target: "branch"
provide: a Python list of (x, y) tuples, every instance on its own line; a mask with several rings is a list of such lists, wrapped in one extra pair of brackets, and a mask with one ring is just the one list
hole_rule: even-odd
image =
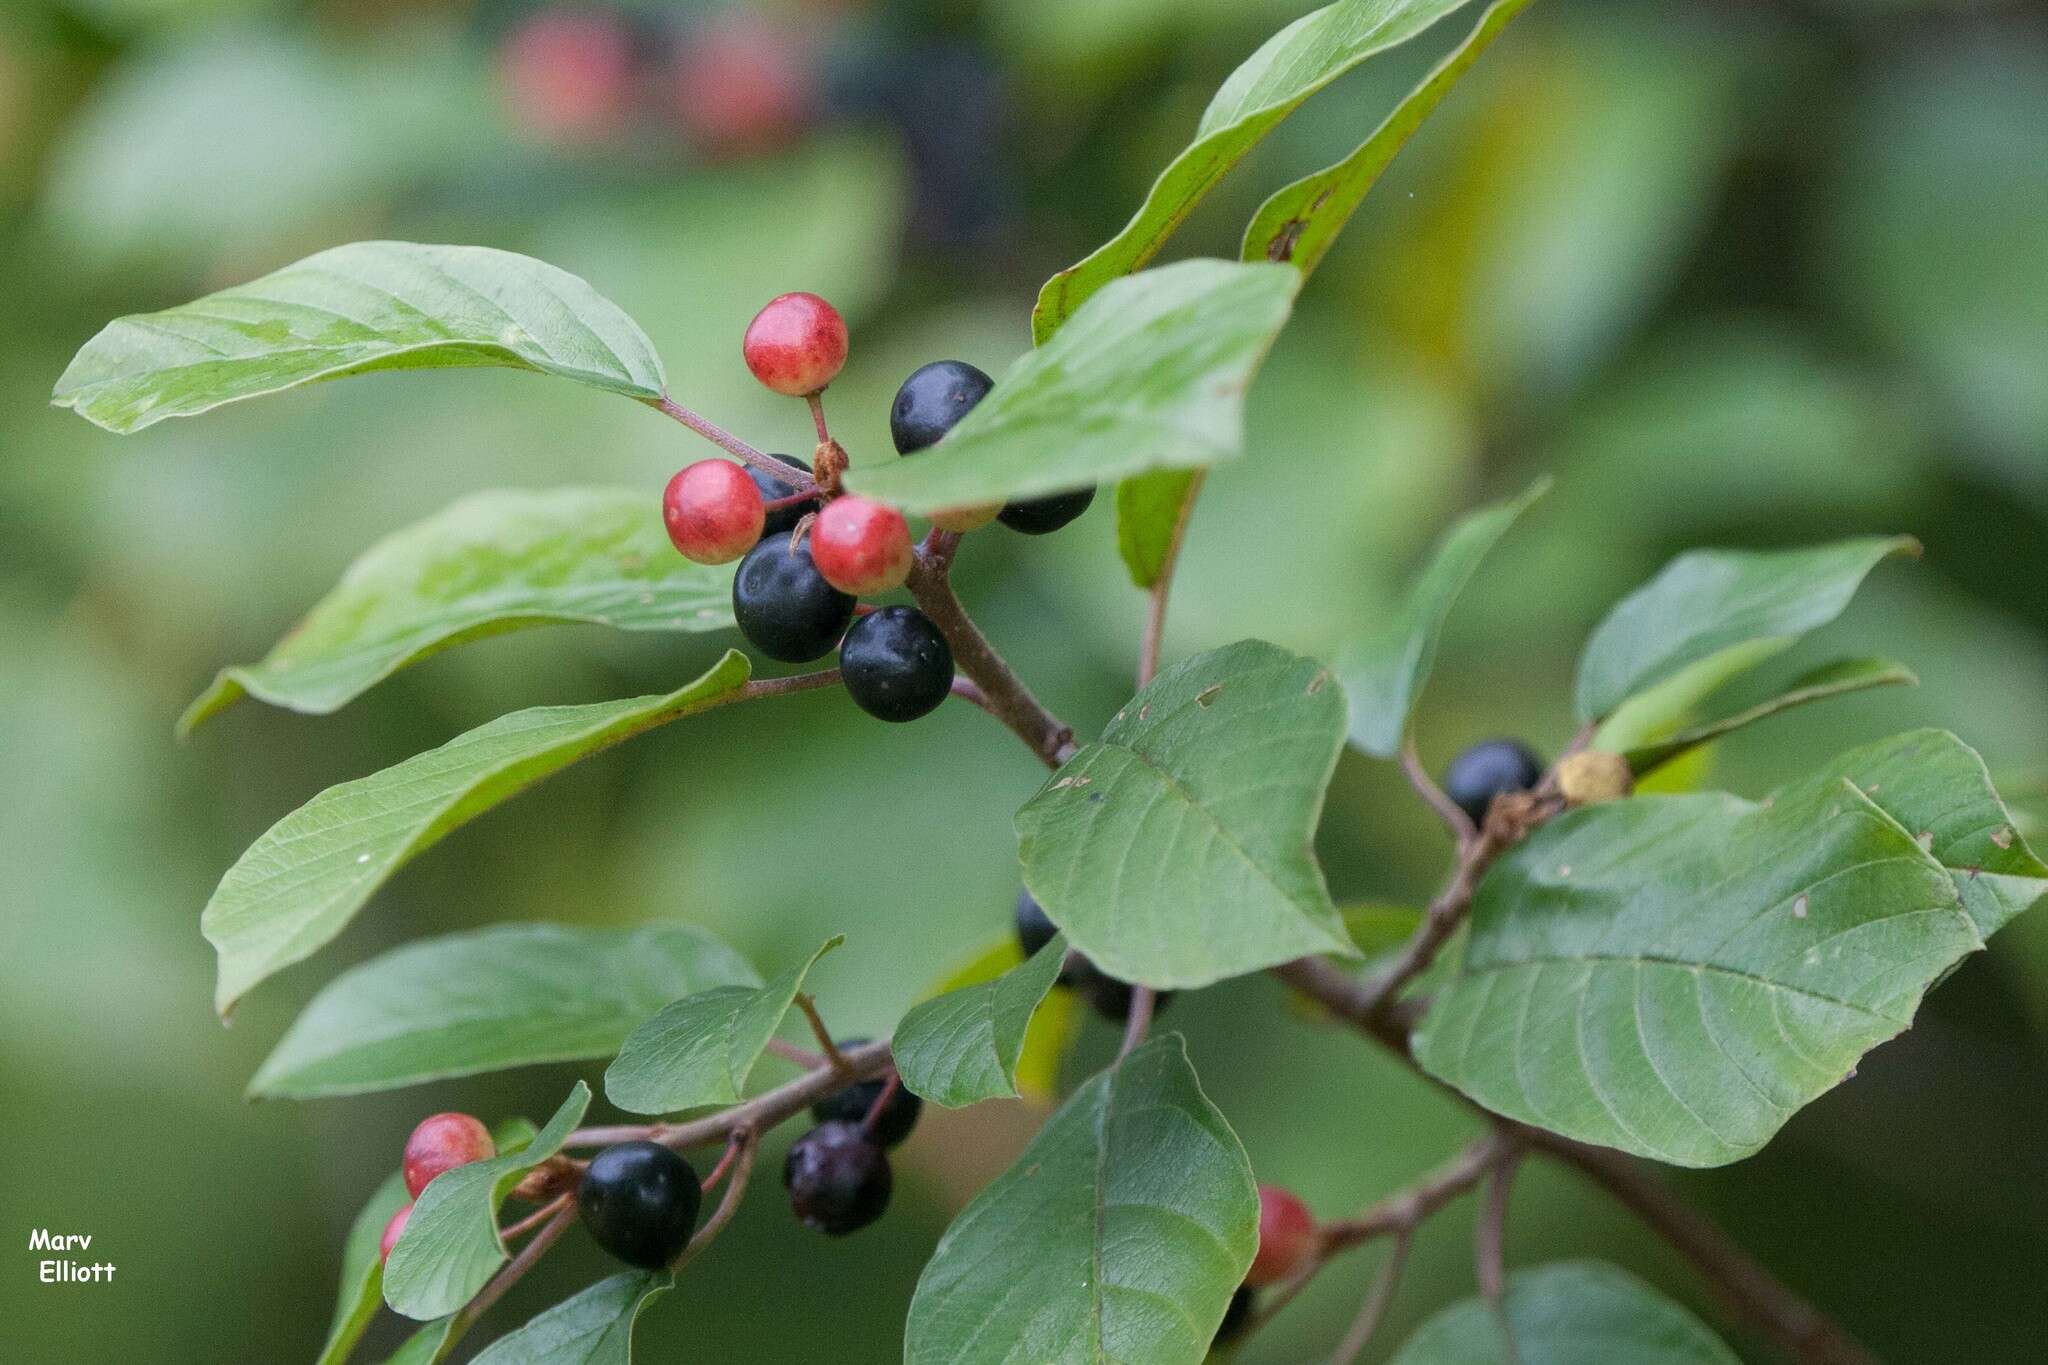
[(720, 1204), (711, 1217), (692, 1237), (673, 1265), (672, 1270), (679, 1273), (718, 1236), (734, 1215), (748, 1185), (758, 1147), (758, 1136), (749, 1129), (734, 1135), (732, 1149), (734, 1154), (730, 1177)]
[(954, 593), (947, 576), (956, 539), (934, 532), (917, 552), (908, 585), (922, 611), (938, 627), (951, 648), (957, 668), (980, 689), (982, 706), (1015, 733), (1048, 767), (1056, 768), (1074, 753), (1073, 732), (1042, 705), (977, 628)]
[(1403, 742), (1399, 755), (1401, 767), (1409, 782), (1420, 798), (1436, 812), (1450, 830), (1461, 852), (1478, 835), (1478, 829), (1464, 810), (1451, 800), (1422, 765), (1411, 738)]
[(803, 471), (782, 463), (664, 394), (648, 404), (719, 446), (741, 462), (796, 488), (800, 494), (815, 492), (815, 485)]
[(1413, 1232), (1397, 1232), (1389, 1257), (1375, 1277), (1366, 1299), (1354, 1321), (1332, 1356), (1329, 1365), (1351, 1365), (1369, 1343), (1392, 1300), (1412, 1245)]
[(443, 1348), (454, 1343), (492, 1306), (531, 1269), (577, 1217), (577, 1209), (573, 1194), (563, 1194), (552, 1205), (553, 1215), (533, 1237), (457, 1315), (451, 1326)]
[(834, 1040), (816, 1006), (814, 998), (807, 993), (798, 992), (794, 1000), (804, 1015), (823, 1052), (824, 1057), (829, 1066), (844, 1072), (847, 1064), (843, 1053)]
[(1141, 691), (1156, 675), (1161, 651), (1169, 596), (1178, 559), (1195, 504), (1205, 482), (1207, 469), (1197, 469), (1192, 473), (1154, 581), (1150, 589), (1150, 604), (1142, 638), (1136, 684)]
[(626, 1141), (649, 1140), (680, 1149), (728, 1140), (737, 1132), (763, 1133), (851, 1083), (882, 1075), (893, 1063), (888, 1041), (876, 1041), (841, 1050), (845, 1068), (822, 1067), (743, 1103), (706, 1117), (675, 1124), (644, 1124), (586, 1128), (571, 1133), (564, 1147), (603, 1147)]
[(1156, 1009), (1157, 993), (1150, 987), (1134, 986), (1127, 1015), (1125, 1031), (1118, 1055), (1119, 1060), (1127, 1056), (1143, 1042), (1148, 1032)]

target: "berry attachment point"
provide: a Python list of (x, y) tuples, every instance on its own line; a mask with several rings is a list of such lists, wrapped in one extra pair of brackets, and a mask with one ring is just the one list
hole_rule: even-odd
[(848, 332), (843, 318), (830, 303), (813, 293), (797, 292), (780, 295), (762, 309), (746, 329), (742, 354), (751, 373), (770, 390), (790, 396), (806, 396), (824, 389), (844, 366), (848, 351)]
[(629, 1265), (650, 1269), (663, 1268), (679, 1256), (696, 1228), (702, 1195), (698, 1176), (689, 1163), (672, 1149), (650, 1141), (620, 1143), (598, 1153), (591, 1161), (577, 1192), (579, 1211), (594, 1240), (610, 1254)]
[(433, 1179), (450, 1169), (495, 1156), (495, 1146), (487, 1128), (473, 1116), (456, 1111), (428, 1116), (417, 1125), (405, 1144), (403, 1160), (403, 1176), (407, 1192), (416, 1200)]
[(664, 523), (670, 539), (682, 556), (698, 564), (715, 565), (738, 559), (760, 540), (767, 516), (760, 488), (743, 467), (726, 460), (713, 458), (693, 463), (675, 474), (666, 487), (663, 502)]
[(870, 595), (898, 588), (908, 579), (914, 558), (908, 523), (899, 511), (883, 504), (851, 495), (833, 499), (819, 513), (809, 535), (810, 554), (825, 580), (840, 591), (856, 595)]
[[(886, 1076), (856, 1083), (813, 1105), (810, 1112), (819, 1124), (840, 1122), (863, 1126), (872, 1112), (875, 1121), (868, 1135), (885, 1149), (900, 1145), (914, 1128), (922, 1112), (922, 1100), (902, 1085), (900, 1079)], [(886, 1090), (889, 1096), (878, 1113), (873, 1109)], [(847, 1039), (841, 1046), (852, 1046), (867, 1040)]]
[[(814, 497), (786, 506), (766, 509), (762, 534), (771, 535), (792, 530), (802, 517), (818, 510), (818, 500)], [(781, 480), (750, 465), (745, 470), (766, 503), (783, 501), (797, 496), (801, 490), (797, 483)], [(789, 466), (808, 481), (810, 473), (809, 466), (793, 456), (777, 453), (770, 457)]]
[(922, 717), (938, 707), (950, 694), (954, 673), (954, 658), (942, 633), (920, 610), (892, 605), (873, 612), (854, 623), (842, 643), (840, 661), (844, 683), (853, 701), (870, 715), (889, 722), (907, 722)]

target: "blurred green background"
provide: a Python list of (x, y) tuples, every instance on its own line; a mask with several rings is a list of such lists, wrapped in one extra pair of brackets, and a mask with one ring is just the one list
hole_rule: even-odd
[[(657, 691), (697, 672), (727, 641), (539, 630), (446, 654), (324, 720), (242, 706), (179, 747), (171, 722), (221, 663), (256, 658), (369, 542), (476, 487), (614, 481), (648, 490), (706, 449), (641, 407), (527, 375), (478, 372), (335, 384), (118, 440), (44, 404), (68, 355), (112, 315), (165, 306), (343, 240), (374, 236), (483, 243), (537, 254), (586, 276), (654, 335), (680, 397), (770, 448), (804, 449), (806, 413), (747, 378), (737, 337), (756, 306), (786, 288), (825, 292), (849, 315), (855, 350), (829, 406), (856, 460), (886, 456), (886, 402), (916, 363), (956, 355), (997, 371), (1025, 347), (1032, 290), (1123, 223), (1224, 74), (1307, 0), (959, 0), (617, 5), (551, 13), (503, 0), (13, 0), (0, 17), (0, 753), (0, 1163), (0, 1360), (242, 1363), (310, 1360), (324, 1334), (343, 1230), (423, 1112), (545, 1115), (573, 1068), (309, 1105), (245, 1105), (240, 1087), (302, 1003), (342, 967), (409, 939), (503, 919), (697, 920), (777, 970), (832, 931), (850, 936), (817, 978), (827, 1015), (846, 1033), (883, 1032), (927, 986), (1005, 927), (1016, 880), (1009, 815), (1041, 779), (1021, 747), (965, 706), (902, 729), (869, 723), (836, 693), (707, 716), (582, 765), (455, 836), (392, 884), (335, 947), (256, 994), (223, 1033), (196, 916), (219, 874), (262, 829), (326, 785), (387, 765), (511, 708)], [(1560, 484), (1467, 595), (1420, 725), (1429, 761), (1497, 731), (1560, 745), (1576, 647), (1606, 606), (1679, 548), (1911, 530), (1927, 560), (1890, 568), (1782, 676), (1829, 653), (1887, 653), (1925, 683), (1802, 713), (1726, 744), (1714, 779), (1753, 794), (1841, 747), (1918, 723), (1952, 726), (2039, 805), (2048, 752), (2048, 26), (2032, 6), (1864, 0), (1542, 0), (1499, 42), (1395, 167), (1315, 281), (1252, 397), (1249, 458), (1217, 472), (1196, 518), (1168, 639), (1173, 657), (1253, 633), (1316, 654), (1386, 609), (1416, 556), (1458, 509), (1552, 471)], [(1894, 1362), (2038, 1363), (2048, 1331), (2048, 917), (2037, 914), (1939, 990), (1916, 1026), (1751, 1162), (1677, 1183)], [(1039, 1116), (1015, 1103), (930, 1116), (901, 1156), (892, 1217), (846, 1243), (795, 1228), (771, 1180), (641, 1330), (646, 1361), (893, 1361), (915, 1274), (953, 1209), (1012, 1156)], [(1367, 1202), (1447, 1153), (1471, 1121), (1351, 1039), (1314, 1026), (1256, 980), (1186, 999), (1169, 1015), (1260, 1170), (1332, 1215)], [(1048, 701), (1087, 731), (1126, 695), (1142, 603), (1119, 569), (1107, 499), (1060, 537), (974, 536), (961, 563), (969, 603)], [(1174, 250), (1226, 254), (1264, 192), (1344, 153), (1470, 20), (1464, 16), (1319, 95), (1205, 205)], [(1389, 768), (1346, 758), (1321, 843), (1339, 897), (1422, 898), (1447, 848)], [(1686, 1271), (1589, 1189), (1537, 1169), (1518, 1188), (1510, 1259), (1602, 1254), (1700, 1302)], [(1292, 1362), (1329, 1349), (1378, 1252), (1343, 1263), (1243, 1358)], [(1426, 1234), (1383, 1341), (1471, 1286), (1464, 1210)], [(109, 1287), (37, 1286), (26, 1229), (89, 1232), (120, 1275)], [(603, 1271), (575, 1236), (492, 1317), (511, 1324)], [(1080, 1075), (1113, 1041), (1093, 1023), (1071, 1063)]]

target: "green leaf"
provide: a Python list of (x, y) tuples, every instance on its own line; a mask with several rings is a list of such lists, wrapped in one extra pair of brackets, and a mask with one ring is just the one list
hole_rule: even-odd
[(376, 1190), (354, 1220), (344, 1245), (339, 1290), (329, 1334), (315, 1365), (344, 1365), (380, 1305), (382, 1276), (381, 1238), (388, 1221), (409, 1201), (402, 1173), (394, 1171)]
[(1503, 1309), (1515, 1345), (1512, 1355), (1505, 1346), (1502, 1321), (1491, 1305), (1476, 1297), (1450, 1306), (1424, 1323), (1395, 1355), (1390, 1365), (1742, 1365), (1738, 1357), (1692, 1314), (1618, 1268), (1596, 1261), (1569, 1261), (1543, 1266), (1509, 1276)]
[(546, 1310), (475, 1357), (474, 1365), (631, 1365), (632, 1338), (637, 1318), (651, 1300), (673, 1287), (674, 1275), (668, 1271), (652, 1272), (641, 1271), (615, 1275)]
[(1156, 585), (1172, 554), (1176, 535), (1192, 499), (1198, 496), (1204, 475), (1202, 470), (1164, 469), (1138, 475), (1119, 482), (1116, 491), (1118, 549), (1136, 587), (1149, 590)]
[(705, 674), (671, 694), (595, 704), (527, 709), (489, 722), (440, 747), (370, 776), (331, 787), (272, 827), (227, 872), (202, 915), (201, 929), (220, 957), (215, 1006), (224, 1016), (246, 992), (279, 970), (304, 959), (337, 935), (384, 881), (451, 831), (571, 763), (666, 722), (733, 700), (751, 673), (746, 656), (730, 651)]
[(1224, 1118), (1203, 1094), (1178, 1033), (1154, 1038), (1077, 1090), (1006, 1173), (985, 1187), (946, 1230), (920, 1279), (908, 1314), (905, 1365), (1042, 1365), (1046, 1362), (1149, 1365), (1200, 1361), (1257, 1248), (1257, 1197), (1248, 1158)]
[(348, 971), (319, 992), (248, 1086), (251, 1097), (311, 1098), (361, 1093), (518, 1066), (610, 1056), (635, 1028), (671, 1001), (717, 986), (758, 986), (759, 976), (737, 953), (705, 931), (679, 923), (620, 929), (512, 923), (405, 945)]
[(451, 1315), (429, 1323), (419, 1329), (387, 1360), (386, 1365), (430, 1365), (440, 1360), (451, 1343), (450, 1337), (455, 1318)]
[(565, 488), (545, 491), (499, 490), (477, 493), (380, 542), (352, 565), (338, 584), (260, 662), (226, 668), (179, 720), (182, 735), (247, 694), (273, 705), (312, 715), (332, 713), (403, 668), (453, 646), (505, 632), (551, 624), (586, 623), (633, 631), (713, 631), (732, 625), (729, 567), (695, 565), (674, 552), (663, 527), (657, 499), (642, 491), (606, 488)]
[(1823, 773), (1851, 781), (1949, 870), (1962, 905), (1984, 939), (2048, 895), (2048, 868), (2027, 845), (1997, 792), (1981, 757), (1951, 733), (1929, 729), (1896, 736), (1840, 755)]
[(1365, 197), (1410, 138), (1513, 17), (1526, 8), (1530, 0), (1497, 0), (1482, 16), (1478, 24), (1393, 111), (1383, 123), (1346, 160), (1285, 187), (1263, 203), (1247, 229), (1242, 249), (1242, 259), (1285, 261), (1307, 274), (1314, 270)]
[(1058, 935), (1026, 963), (990, 981), (966, 986), (917, 1005), (905, 1015), (894, 1033), (893, 1056), (903, 1083), (913, 1093), (946, 1107), (960, 1108), (988, 1099), (1018, 1097), (1017, 1074), (1026, 1034), (1037, 1008), (1058, 978), (1067, 952), (1064, 938)]
[(733, 985), (700, 992), (670, 1004), (631, 1032), (605, 1075), (606, 1096), (615, 1105), (634, 1114), (660, 1114), (698, 1106), (735, 1103), (743, 1098), (748, 1075), (793, 1003), (806, 976), (821, 957), (844, 942), (844, 936), (834, 936), (803, 961), (758, 990)]
[(374, 371), (469, 366), (513, 367), (570, 378), (603, 390), (654, 401), (666, 388), (662, 368), (647, 337), (626, 314), (577, 277), (529, 257), (478, 247), (367, 241), (324, 251), (261, 278), (165, 311), (116, 319), (85, 345), (61, 377), (51, 400), (112, 432), (132, 433), (160, 421), (318, 381)]
[(1201, 117), (1194, 141), (1161, 173), (1138, 212), (1118, 235), (1080, 262), (1053, 276), (1042, 288), (1033, 313), (1034, 336), (1042, 344), (1109, 282), (1145, 266), (1215, 185), (1275, 127), (1317, 91), (1362, 62), (1419, 34), (1441, 17), (1461, 7), (1466, 0), (1342, 0), (1303, 17), (1274, 35), (1224, 81)]
[(1301, 277), (1288, 267), (1197, 259), (1150, 270), (1107, 286), (1054, 340), (1020, 358), (938, 447), (915, 456), (856, 468), (846, 476), (849, 488), (918, 513), (1045, 494), (1105, 483), (1154, 469), (1201, 467), (1242, 453), (1244, 396), (1256, 370), (1288, 317)]
[[(1059, 1080), (1062, 1061), (1079, 1030), (1085, 1010), (1073, 991), (1055, 991), (1042, 1001), (1028, 1023), (1011, 1072), (1017, 1095), (1027, 1101), (1049, 1106), (1060, 1098)], [(1014, 933), (1005, 929), (962, 966), (946, 973), (921, 999), (928, 999), (990, 982), (1024, 965), (1026, 960)]]
[(1808, 672), (1768, 699), (1714, 720), (1691, 726), (1660, 740), (1629, 749), (1626, 756), (1632, 770), (1640, 777), (1688, 752), (1762, 720), (1803, 705), (1874, 688), (1891, 685), (1917, 686), (1918, 678), (1904, 666), (1879, 658), (1837, 660)]
[(588, 1086), (579, 1080), (565, 1101), (529, 1144), (489, 1159), (454, 1168), (435, 1178), (422, 1192), (385, 1266), (384, 1295), (389, 1306), (403, 1315), (422, 1321), (456, 1312), (478, 1292), (509, 1257), (497, 1225), (498, 1210), (525, 1173), (557, 1153), (587, 1111), (592, 1096)]
[(1797, 1110), (1847, 1077), (1865, 1052), (1907, 1028), (1925, 990), (1982, 942), (1948, 873), (1900, 824), (1842, 775), (1825, 771), (1755, 804), (1726, 794), (1644, 797), (1571, 811), (1545, 825), (1495, 865), (1475, 897), (1465, 955), (1418, 1030), (1415, 1055), (1426, 1070), (1492, 1110), (1572, 1137), (1684, 1166), (1722, 1165), (1758, 1151)]
[(1399, 753), (1415, 703), (1430, 673), (1443, 627), (1457, 598), (1491, 549), (1529, 506), (1548, 491), (1550, 481), (1546, 477), (1515, 498), (1468, 515), (1453, 526), (1397, 612), (1383, 627), (1341, 651), (1337, 671), (1349, 700), (1351, 744), (1365, 752), (1387, 759)]
[(1910, 537), (1873, 537), (1790, 551), (1694, 551), (1679, 555), (1646, 585), (1619, 603), (1593, 633), (1580, 662), (1575, 698), (1580, 716), (1588, 720), (1606, 719), (1628, 698), (1689, 668), (1710, 668), (1729, 654), (1751, 667), (1837, 617), (1874, 566), (1894, 554), (1918, 554), (1919, 544)]
[(1119, 711), (1099, 741), (1081, 748), (1015, 817), (1025, 883), (1073, 944), (1114, 977), (1162, 988), (1195, 988), (1311, 953), (1355, 954), (1310, 847), (1344, 735), (1344, 700), (1326, 668), (1269, 643), (1245, 640), (1186, 661), (1158, 677)]

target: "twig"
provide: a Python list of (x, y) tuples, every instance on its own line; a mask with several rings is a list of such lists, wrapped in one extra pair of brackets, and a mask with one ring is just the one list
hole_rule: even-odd
[(692, 1237), (671, 1268), (679, 1273), (717, 1237), (734, 1215), (748, 1185), (758, 1147), (758, 1136), (751, 1130), (742, 1130), (734, 1135), (732, 1150), (736, 1155), (724, 1196), (711, 1217)]
[(777, 460), (664, 394), (657, 399), (647, 400), (651, 406), (719, 446), (740, 461), (797, 488), (799, 492), (815, 492), (815, 485), (807, 474)]
[(1506, 1223), (1513, 1178), (1519, 1163), (1518, 1152), (1510, 1149), (1488, 1172), (1481, 1215), (1474, 1231), (1475, 1279), (1480, 1293), (1492, 1312), (1501, 1333), (1503, 1349), (1508, 1365), (1519, 1365), (1519, 1353), (1506, 1305), (1505, 1266)]
[(1388, 1258), (1375, 1276), (1367, 1296), (1356, 1318), (1332, 1355), (1328, 1365), (1351, 1365), (1370, 1342), (1391, 1302), (1412, 1246), (1413, 1232), (1405, 1230), (1396, 1232)]
[(715, 1188), (730, 1170), (742, 1145), (740, 1136), (736, 1134), (728, 1143), (718, 1161), (700, 1183), (700, 1189), (705, 1192)]
[(1143, 986), (1134, 986), (1132, 993), (1124, 1034), (1118, 1055), (1119, 1060), (1133, 1052), (1144, 1040), (1149, 1030), (1156, 1008), (1156, 992), (1151, 988)]
[(807, 1020), (815, 1038), (819, 1043), (828, 1066), (843, 1071), (848, 1068), (845, 1056), (835, 1042), (817, 1009), (814, 998), (807, 993), (800, 992), (795, 995), (795, 1002)]
[(888, 1075), (885, 1083), (863, 1116), (861, 1130), (865, 1136), (872, 1138), (882, 1115), (901, 1088), (901, 1075), (892, 1068)]
[(1197, 469), (1192, 473), (1151, 588), (1148, 612), (1143, 632), (1136, 681), (1138, 689), (1145, 687), (1156, 674), (1161, 652), (1170, 592), (1179, 556), (1194, 507), (1206, 479), (1206, 469)]
[(766, 1045), (766, 1050), (808, 1070), (827, 1065), (826, 1059), (819, 1054), (780, 1039), (771, 1039)]
[(951, 560), (950, 544), (936, 532), (917, 552), (908, 584), (920, 608), (946, 638), (959, 670), (981, 690), (984, 708), (1018, 736), (1048, 767), (1057, 768), (1074, 752), (1073, 731), (1045, 708), (976, 627), (951, 588), (947, 575)]
[(571, 1193), (560, 1196), (521, 1219), (500, 1229), (500, 1239), (510, 1242), (524, 1235), (545, 1222), (556, 1214), (564, 1200), (571, 1198)]
[(575, 1219), (576, 1209), (572, 1195), (562, 1195), (550, 1207), (554, 1214), (521, 1250), (458, 1313), (444, 1341), (451, 1345), (532, 1268)]
[(603, 1147), (626, 1141), (651, 1140), (682, 1150), (724, 1140), (741, 1131), (764, 1132), (853, 1082), (881, 1075), (892, 1063), (889, 1042), (877, 1041), (842, 1049), (845, 1069), (823, 1066), (743, 1103), (711, 1115), (681, 1123), (590, 1127), (571, 1133), (564, 1147)]
[(1451, 800), (1422, 765), (1411, 738), (1403, 742), (1400, 753), (1400, 765), (1410, 784), (1425, 803), (1434, 810), (1450, 830), (1461, 851), (1478, 835), (1478, 829), (1464, 810)]

